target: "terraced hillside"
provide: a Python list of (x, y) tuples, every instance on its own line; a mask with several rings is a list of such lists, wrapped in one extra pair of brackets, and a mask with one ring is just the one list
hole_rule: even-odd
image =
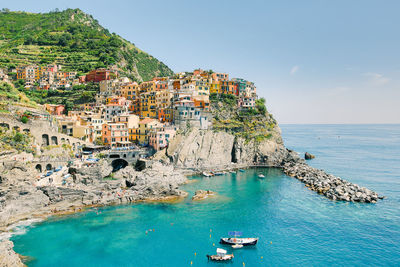
[(126, 40), (102, 27), (94, 18), (78, 9), (68, 9), (60, 12), (40, 13), (15, 12), (5, 11), (0, 12), (0, 68), (11, 68), (18, 65), (55, 63), (63, 65), (65, 70), (76, 70), (79, 74), (83, 74), (95, 68), (116, 65), (121, 73), (137, 81), (149, 80), (154, 77), (172, 75), (173, 73), (166, 65), (150, 55), (142, 51)]

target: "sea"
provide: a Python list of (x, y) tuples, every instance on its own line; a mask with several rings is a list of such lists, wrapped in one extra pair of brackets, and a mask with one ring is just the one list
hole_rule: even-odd
[[(253, 169), (211, 178), (201, 177), (190, 177), (195, 181), (182, 187), (190, 196), (181, 203), (145, 203), (108, 207), (63, 217), (53, 217), (48, 220), (26, 226), (11, 238), (17, 252), (27, 257), (27, 266), (233, 266), (400, 266), (400, 125), (281, 125), (285, 145), (303, 156), (306, 151), (317, 156), (308, 164), (375, 191), (387, 198), (375, 204), (351, 203), (332, 201), (307, 189), (300, 181), (285, 175), (278, 168)], [(218, 243), (221, 237), (227, 237), (230, 231), (240, 231), (243, 237), (258, 237), (260, 242), (255, 246), (236, 249)], [(222, 248), (235, 255), (230, 263), (208, 262), (206, 254), (215, 254), (217, 248)], [(197, 189), (214, 190), (218, 196), (202, 201), (192, 201), (191, 197)], [(258, 177), (259, 173), (265, 174), (265, 180)]]

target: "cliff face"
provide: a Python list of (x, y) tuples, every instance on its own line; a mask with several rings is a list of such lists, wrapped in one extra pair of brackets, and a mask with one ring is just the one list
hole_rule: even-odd
[(221, 169), (229, 167), (234, 164), (250, 166), (257, 164), (261, 164), (271, 166), (279, 166), (283, 159), (287, 157), (288, 152), (285, 148), (282, 141), (278, 126), (276, 131), (272, 138), (260, 141), (253, 140), (249, 141), (229, 133), (221, 131), (216, 132), (212, 130), (200, 130), (196, 128), (192, 129), (188, 132), (177, 135), (171, 142), (167, 150), (159, 152), (159, 156), (165, 153), (171, 162), (178, 167), (183, 168), (216, 169)]

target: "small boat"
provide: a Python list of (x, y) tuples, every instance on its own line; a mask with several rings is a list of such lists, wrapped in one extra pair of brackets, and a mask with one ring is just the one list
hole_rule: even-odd
[(260, 178), (264, 178), (266, 177), (262, 174), (258, 174), (258, 177)]
[(258, 238), (221, 238), (220, 242), (221, 244), (234, 245), (238, 244), (240, 245), (247, 246), (252, 245), (256, 245), (258, 241)]
[(241, 172), (245, 172), (245, 170), (241, 169), (238, 170)]
[(240, 244), (237, 244), (230, 246), (235, 249), (241, 248), (244, 246)]
[(217, 254), (215, 255), (207, 255), (207, 257), (209, 260), (218, 261), (226, 261), (231, 260), (235, 257), (234, 256), (233, 254), (227, 254), (227, 251), (223, 249), (219, 248), (217, 248)]
[(225, 238), (221, 238), (220, 241), (221, 244), (231, 245), (240, 245), (244, 246), (255, 245), (257, 244), (259, 238), (239, 238), (237, 237), (242, 235), (242, 232), (234, 231), (230, 232), (229, 231), (229, 235), (234, 237)]
[(236, 172), (232, 170), (228, 172), (231, 172), (229, 173), (235, 174)]
[(213, 174), (211, 173), (205, 172), (201, 173), (204, 175), (202, 176), (209, 177), (213, 176)]
[(216, 176), (220, 176), (224, 174), (223, 172), (214, 172), (215, 177)]

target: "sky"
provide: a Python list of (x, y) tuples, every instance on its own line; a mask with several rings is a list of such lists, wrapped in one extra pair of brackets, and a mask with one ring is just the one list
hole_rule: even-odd
[(318, 124), (367, 123), (400, 123), (400, 37), (398, 33), (400, 0), (305, 0), (301, 1), (295, 0), (245, 0), (205, 0), (201, 1), (183, 0), (138, 1), (134, 0), (103, 0), (33, 1), (29, 0), (9, 1), (0, 0), (0, 6), (14, 11), (45, 12), (56, 9), (78, 8), (94, 16), (102, 26), (130, 41), (166, 64), (175, 72), (188, 71), (198, 68), (229, 73), (231, 78), (238, 77), (255, 82), (259, 97), (265, 97), (268, 109), (280, 123)]

